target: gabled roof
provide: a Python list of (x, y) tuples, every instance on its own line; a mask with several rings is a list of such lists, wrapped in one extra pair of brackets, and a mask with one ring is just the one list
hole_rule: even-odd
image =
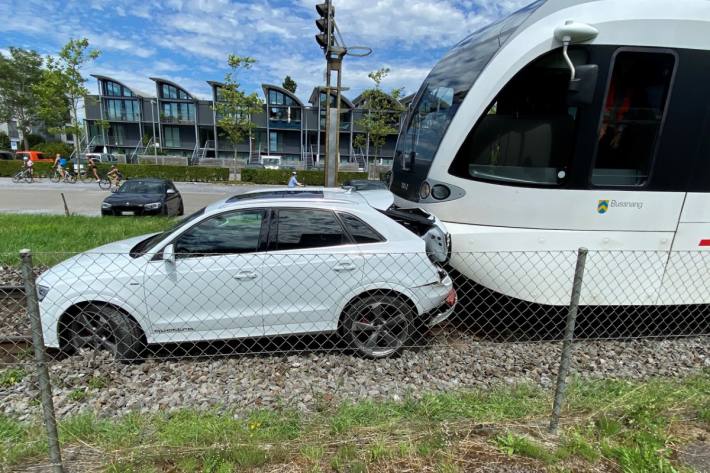
[(183, 87), (176, 83), (166, 79), (154, 77), (150, 77), (148, 78), (158, 83), (165, 83), (173, 86), (180, 90), (181, 90), (187, 94), (190, 99), (195, 100), (199, 100), (194, 95), (189, 92)]
[[(314, 106), (318, 106), (319, 96), (319, 92), (325, 92), (325, 87), (314, 87), (313, 91), (309, 98), (309, 103)], [(341, 100), (345, 103), (348, 108), (353, 109), (356, 107), (353, 104), (348, 98), (341, 94)], [(331, 95), (335, 96), (336, 92), (331, 90)]]
[(99, 80), (104, 81), (109, 81), (114, 82), (124, 87), (129, 90), (135, 95), (139, 97), (152, 98), (154, 97), (154, 95), (150, 95), (138, 90), (128, 86), (120, 81), (108, 76), (101, 75), (97, 74), (91, 74), (91, 76)]
[(270, 84), (262, 84), (262, 89), (264, 93), (267, 105), (268, 103), (268, 90), (271, 89), (278, 91), (291, 98), (301, 107), (304, 107), (304, 105), (297, 96), (293, 93), (282, 87), (276, 85)]

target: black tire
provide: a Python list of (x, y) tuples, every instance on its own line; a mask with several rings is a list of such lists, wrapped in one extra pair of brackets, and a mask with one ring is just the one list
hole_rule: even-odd
[(76, 174), (72, 173), (67, 173), (67, 179), (66, 177), (67, 182), (72, 183), (72, 184), (77, 182), (77, 178)]
[(65, 351), (70, 354), (76, 353), (85, 348), (102, 349), (108, 351), (118, 361), (129, 363), (137, 362), (142, 360), (146, 351), (145, 336), (140, 326), (129, 316), (113, 307), (106, 305), (93, 304), (83, 308), (79, 313), (74, 315), (66, 327), (67, 332), (64, 337), (66, 344)]
[(181, 200), (180, 205), (177, 214), (177, 216), (183, 216), (184, 214), (184, 206), (182, 201)]
[(20, 171), (13, 175), (12, 180), (13, 183), (18, 183), (22, 181), (23, 179), (23, 173), (24, 172)]
[(386, 293), (388, 294), (369, 294), (354, 301), (347, 307), (342, 315), (342, 322), (341, 326), (342, 334), (349, 347), (355, 350), (358, 355), (368, 358), (378, 359), (398, 355), (406, 345), (414, 331), (413, 321), (415, 314), (411, 306), (404, 297)]
[(58, 171), (54, 171), (50, 176), (50, 181), (53, 183), (59, 183), (61, 179), (61, 175)]

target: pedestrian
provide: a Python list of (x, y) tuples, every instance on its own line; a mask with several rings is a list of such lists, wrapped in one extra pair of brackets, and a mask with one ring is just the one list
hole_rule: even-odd
[(297, 172), (293, 171), (291, 176), (288, 182), (288, 187), (290, 188), (301, 187), (305, 186), (302, 183), (298, 182), (297, 177)]

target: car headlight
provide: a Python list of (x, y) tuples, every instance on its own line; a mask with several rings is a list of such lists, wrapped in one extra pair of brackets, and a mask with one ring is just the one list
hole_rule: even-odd
[(101, 206), (102, 209), (111, 209), (112, 207), (113, 206), (109, 203), (105, 203), (104, 201)]
[(162, 203), (160, 202), (155, 202), (153, 203), (148, 203), (147, 205), (146, 203), (144, 208), (147, 210), (151, 210), (158, 209), (162, 206)]
[(46, 296), (50, 289), (49, 287), (41, 285), (37, 285), (37, 292), (38, 300), (41, 302)]

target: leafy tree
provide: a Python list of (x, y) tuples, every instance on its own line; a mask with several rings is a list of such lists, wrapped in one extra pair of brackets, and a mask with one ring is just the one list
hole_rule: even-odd
[(38, 145), (43, 143), (46, 141), (43, 135), (32, 133), (28, 133), (30, 134), (25, 135), (25, 140), (29, 147), (29, 149), (33, 149)]
[(250, 69), (255, 62), (253, 58), (229, 54), (227, 62), (231, 71), (226, 74), (224, 82), (219, 91), (218, 99), (213, 106), (217, 116), (217, 123), (223, 132), (223, 136), (227, 137), (233, 146), (235, 160), (237, 156), (237, 144), (241, 143), (248, 139), (256, 126), (252, 119), (253, 115), (262, 111), (262, 101), (256, 93), (248, 94), (240, 89), (240, 84), (236, 81), (236, 77), (240, 71)]
[(11, 148), (11, 141), (7, 133), (0, 131), (0, 150), (7, 150)]
[(83, 133), (83, 128), (79, 122), (78, 113), (80, 102), (90, 93), (84, 84), (88, 81), (82, 76), (81, 69), (100, 55), (100, 51), (93, 49), (89, 49), (89, 41), (85, 38), (82, 39), (71, 39), (59, 52), (56, 58), (46, 57), (47, 70), (39, 87), (41, 100), (40, 100), (42, 116), (50, 131), (57, 133), (72, 133), (75, 138), (75, 147), (77, 146)]
[(381, 83), (391, 70), (388, 68), (382, 68), (367, 75), (375, 83), (375, 87), (366, 90), (362, 93), (363, 99), (363, 105), (367, 112), (362, 118), (356, 121), (356, 125), (362, 129), (365, 133), (356, 135), (353, 141), (354, 146), (363, 149), (369, 143), (374, 151), (374, 156), (378, 157), (388, 135), (397, 133), (401, 113), (404, 109), (399, 100), (402, 93), (402, 88), (394, 89), (388, 93), (382, 90)]
[(295, 93), (297, 89), (297, 84), (288, 74), (284, 79), (282, 85), (283, 88), (295, 94)]
[(54, 157), (58, 153), (66, 157), (70, 155), (72, 151), (71, 147), (66, 143), (58, 141), (54, 141), (52, 142), (48, 142), (42, 143), (34, 147), (35, 150), (43, 152), (47, 158)]
[(41, 80), (43, 60), (36, 51), (10, 47), (10, 54), (8, 58), (0, 53), (0, 117), (4, 121), (15, 120), (24, 140), (24, 147), (26, 151), (30, 147), (27, 137), (30, 133), (33, 123), (38, 122), (38, 115), (36, 87)]

